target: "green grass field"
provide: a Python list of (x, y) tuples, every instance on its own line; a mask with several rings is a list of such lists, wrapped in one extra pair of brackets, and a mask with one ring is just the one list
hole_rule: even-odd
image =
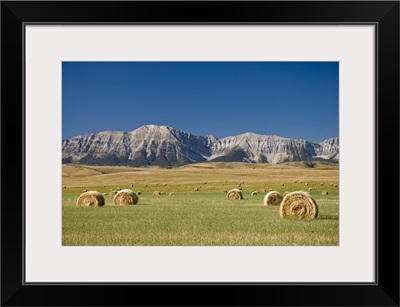
[[(237, 169), (200, 169), (190, 168), (185, 172), (181, 170), (153, 170), (162, 173), (162, 179), (152, 176), (151, 169), (141, 177), (137, 176), (139, 170), (124, 168), (102, 169), (100, 175), (89, 167), (89, 173), (82, 173), (82, 169), (63, 174), (62, 205), (62, 246), (334, 246), (339, 244), (339, 224), (338, 189), (333, 188), (329, 183), (337, 183), (338, 168), (326, 169), (317, 168), (313, 170), (296, 168), (266, 169), (261, 171), (271, 175), (262, 180), (253, 175), (261, 170), (251, 168)], [(319, 214), (317, 219), (279, 218), (279, 206), (263, 206), (264, 193), (251, 197), (251, 191), (272, 188), (280, 192), (312, 189), (311, 194), (318, 204)], [(109, 196), (108, 192), (117, 186), (141, 192), (138, 205), (130, 206), (113, 206), (113, 196)], [(77, 207), (75, 203), (83, 188), (105, 193), (106, 206), (101, 207)], [(240, 200), (227, 199), (223, 191), (234, 187), (238, 182), (242, 182), (244, 199)], [(166, 195), (151, 195), (154, 190), (165, 191)], [(330, 195), (321, 195), (321, 190), (328, 190)], [(193, 191), (196, 186), (201, 186), (200, 191)], [(293, 178), (300, 178), (300, 181), (294, 182)], [(172, 190), (176, 195), (168, 195)], [(134, 183), (132, 188), (127, 182)]]

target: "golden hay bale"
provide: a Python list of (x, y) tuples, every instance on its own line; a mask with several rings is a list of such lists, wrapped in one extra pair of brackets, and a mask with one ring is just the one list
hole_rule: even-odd
[(76, 206), (86, 207), (91, 206), (103, 206), (105, 205), (105, 201), (104, 196), (100, 193), (96, 191), (89, 191), (82, 193), (78, 198), (76, 204)]
[(305, 183), (306, 186), (308, 186), (308, 183)]
[(127, 189), (124, 189), (120, 191), (114, 196), (114, 201), (113, 201), (115, 205), (134, 205), (138, 203), (138, 197), (136, 193), (131, 190)]
[(230, 189), (232, 190), (228, 191), (227, 196), (228, 199), (243, 199), (243, 196), (241, 190), (237, 189)]
[(285, 191), (283, 195), (283, 197), (290, 193), (289, 191)]
[(111, 190), (109, 193), (110, 196), (113, 196), (117, 194), (118, 193), (114, 190)]
[(142, 194), (141, 191), (137, 191), (136, 193), (137, 195), (141, 195)]
[(322, 182), (319, 184), (322, 186), (324, 186), (324, 183)]
[(197, 187), (193, 190), (195, 191), (199, 191), (199, 188)]
[(253, 191), (251, 194), (251, 196), (254, 196), (259, 194), (259, 191)]
[(328, 191), (325, 190), (320, 193), (323, 195), (328, 195), (329, 194)]
[(260, 192), (265, 193), (266, 193), (266, 190), (265, 189), (261, 189)]
[(228, 193), (228, 191), (226, 190), (221, 191), (224, 193)]
[(304, 191), (296, 191), (288, 194), (284, 197), (281, 203), (280, 208), (280, 217), (287, 217), (310, 218), (312, 219), (318, 217), (318, 207), (316, 202), (312, 196), (308, 193)]
[(312, 190), (312, 188), (309, 188), (308, 191), (311, 192)]
[(170, 192), (169, 195), (175, 195), (175, 193), (174, 192)]
[(160, 194), (161, 195), (166, 195), (166, 192), (165, 191), (161, 191)]
[(271, 188), (268, 190), (270, 192), (275, 190)]
[(333, 184), (335, 185), (333, 186), (337, 188), (339, 186), (337, 184)]
[(280, 204), (282, 200), (282, 195), (277, 191), (271, 191), (267, 193), (264, 198), (264, 204), (265, 206), (274, 205), (280, 205)]
[(153, 194), (154, 195), (160, 195), (162, 194), (158, 191), (154, 191)]
[(284, 183), (281, 183), (280, 186), (284, 186)]

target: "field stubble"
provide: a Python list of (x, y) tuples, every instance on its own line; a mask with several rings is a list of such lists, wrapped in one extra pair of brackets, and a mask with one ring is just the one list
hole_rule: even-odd
[[(206, 163), (173, 169), (164, 169), (156, 167), (141, 168), (73, 165), (63, 165), (62, 214), (62, 245), (97, 246), (299, 246), (318, 245), (323, 246), (339, 244), (339, 223), (338, 188), (333, 186), (338, 183), (338, 166), (330, 166), (310, 169), (293, 165), (214, 164)], [(264, 192), (254, 196), (250, 196), (253, 191), (263, 190), (273, 189), (280, 192), (312, 189), (310, 192), (317, 202), (319, 209), (319, 216), (316, 220), (300, 219), (280, 219), (278, 206), (263, 206)], [(126, 188), (140, 192), (138, 205), (130, 206), (116, 206), (112, 204), (113, 196), (108, 195), (111, 189)], [(106, 205), (102, 207), (79, 208), (75, 206), (76, 200), (84, 189), (96, 190), (104, 194)], [(244, 199), (240, 200), (227, 199), (224, 191), (238, 186), (241, 185)], [(167, 195), (151, 195), (155, 190), (162, 191)], [(329, 191), (328, 195), (320, 195), (323, 190)], [(176, 195), (168, 195), (172, 191)]]

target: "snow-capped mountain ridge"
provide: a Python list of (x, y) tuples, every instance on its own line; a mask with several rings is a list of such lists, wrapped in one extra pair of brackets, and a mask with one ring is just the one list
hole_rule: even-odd
[(88, 164), (133, 165), (152, 165), (171, 166), (206, 161), (236, 161), (256, 163), (263, 162), (276, 163), (294, 161), (308, 161), (318, 159), (334, 161), (339, 161), (339, 138), (332, 138), (319, 143), (315, 143), (300, 139), (285, 138), (273, 135), (261, 135), (250, 132), (219, 139), (212, 135), (198, 136), (166, 126), (146, 125), (130, 132), (116, 131), (106, 131), (73, 137), (62, 141), (62, 155), (63, 163), (78, 162)]

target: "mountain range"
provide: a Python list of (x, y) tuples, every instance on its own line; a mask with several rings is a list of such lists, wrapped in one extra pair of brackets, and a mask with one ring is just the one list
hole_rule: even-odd
[(246, 133), (219, 139), (212, 135), (204, 136), (198, 136), (166, 126), (146, 125), (130, 132), (116, 131), (106, 131), (84, 135), (62, 140), (62, 163), (69, 163), (77, 162), (82, 164), (101, 165), (129, 165), (133, 166), (156, 165), (166, 167), (183, 165), (193, 163), (209, 161), (262, 163), (279, 163), (297, 161), (325, 161), (337, 163), (339, 159), (339, 141), (338, 137), (327, 139), (319, 143), (315, 143), (302, 139), (295, 139), (285, 138), (273, 135), (263, 135), (251, 133)]

